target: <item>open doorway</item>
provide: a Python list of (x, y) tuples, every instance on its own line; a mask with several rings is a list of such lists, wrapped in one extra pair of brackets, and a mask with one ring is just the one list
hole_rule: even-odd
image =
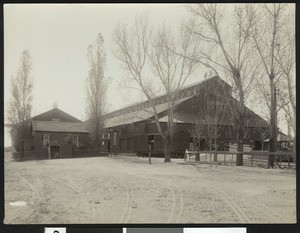
[(60, 146), (50, 146), (50, 151), (51, 159), (56, 159), (61, 158), (61, 150)]
[(110, 140), (107, 140), (107, 152), (110, 153), (110, 146), (111, 148), (110, 144)]

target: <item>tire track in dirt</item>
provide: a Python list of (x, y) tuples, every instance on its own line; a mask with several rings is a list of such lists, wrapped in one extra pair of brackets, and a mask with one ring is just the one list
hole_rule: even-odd
[[(19, 218), (21, 215), (24, 222), (26, 218), (30, 218), (34, 220), (35, 222), (33, 223), (37, 223), (44, 222), (44, 217), (47, 222), (50, 219), (52, 219), (57, 215), (48, 210), (48, 206), (43, 195), (39, 193), (44, 189), (42, 188), (44, 185), (39, 177), (36, 177), (35, 180), (30, 181), (26, 178), (22, 177), (22, 180), (26, 182), (32, 191), (33, 202), (28, 203), (29, 211), (28, 208), (24, 209), (19, 215), (10, 222), (12, 222)], [(44, 215), (46, 214), (47, 216)]]
[(172, 188), (170, 188), (172, 195), (172, 205), (170, 214), (168, 218), (168, 223), (177, 223), (181, 217), (183, 210), (183, 194), (181, 189), (177, 187), (176, 187), (169, 186)]
[(129, 218), (130, 220), (131, 214), (130, 200), (131, 196), (131, 188), (130, 190), (128, 186), (125, 182), (123, 178), (119, 177), (118, 177), (122, 182), (122, 184), (125, 188), (126, 195), (126, 199), (125, 208), (124, 208), (121, 216), (119, 221), (120, 223), (124, 223), (128, 222)]
[(246, 213), (239, 204), (235, 201), (226, 193), (222, 191), (216, 189), (212, 187), (206, 186), (206, 188), (210, 189), (213, 193), (217, 194), (223, 201), (225, 201), (228, 206), (233, 210), (235, 214), (239, 219), (241, 222), (239, 223), (250, 223), (251, 221), (247, 214)]
[[(67, 187), (76, 193), (77, 195), (72, 197), (72, 202), (68, 207), (61, 211), (51, 211), (51, 213), (67, 214), (66, 213), (71, 214), (67, 211), (69, 211), (76, 206), (80, 204), (84, 206), (84, 207), (89, 206), (89, 203), (87, 199), (86, 198), (87, 194), (84, 192), (83, 191), (84, 189), (78, 186), (78, 184), (73, 180), (65, 173), (64, 174), (62, 177), (63, 178), (56, 178), (49, 176), (47, 176), (47, 178), (60, 183), (61, 184), (65, 187)], [(84, 218), (86, 223), (87, 222), (91, 220), (81, 214), (80, 217), (81, 219)], [(51, 217), (51, 220), (53, 220), (58, 217), (56, 216), (58, 215)], [(76, 213), (77, 211), (75, 213), (71, 213), (79, 216), (79, 213)], [(66, 194), (62, 194), (63, 197)]]
[(60, 179), (48, 176), (48, 178), (63, 184), (68, 187), (72, 190), (75, 191), (78, 195), (81, 191), (79, 187), (74, 185), (75, 184), (71, 184), (70, 182), (64, 180), (64, 178)]
[[(240, 205), (235, 201), (226, 193), (222, 191), (216, 189), (210, 185), (208, 184), (206, 184), (205, 188), (209, 189), (211, 192), (217, 195), (230, 207), (241, 222), (239, 223), (250, 223), (251, 221), (249, 217)], [(200, 168), (198, 166), (194, 165), (198, 171), (199, 172), (200, 172)]]
[(184, 205), (183, 193), (181, 188), (179, 188), (179, 209), (178, 214), (176, 219), (176, 223), (178, 223), (181, 217), (183, 211)]
[[(274, 211), (270, 208), (268, 207), (264, 204), (260, 202), (254, 202), (248, 199), (249, 203), (251, 204), (251, 208), (252, 208), (256, 209), (256, 213), (259, 212), (265, 215), (269, 216), (269, 220), (268, 218), (269, 223), (283, 223), (284, 221), (281, 216)], [(271, 222), (270, 220), (271, 218)]]
[[(183, 193), (180, 187), (176, 186), (174, 186), (173, 181), (174, 180), (169, 180), (167, 186), (167, 188), (165, 183), (163, 183), (161, 187), (165, 188), (166, 189), (162, 192), (164, 193), (160, 195), (160, 200), (156, 202), (155, 206), (159, 205), (163, 200), (164, 198), (168, 197), (170, 193), (171, 195), (171, 201), (172, 201), (170, 213), (166, 222), (169, 223), (175, 223), (179, 222), (184, 208), (184, 204)], [(161, 180), (157, 178), (152, 178), (152, 181), (158, 182), (160, 185), (161, 181)], [(142, 176), (143, 179), (148, 179), (148, 177)], [(129, 173), (134, 176), (137, 174), (133, 174)], [(138, 177), (141, 178), (141, 176)]]
[[(98, 201), (98, 195), (94, 196), (92, 196), (92, 202), (91, 199), (88, 203), (90, 213), (91, 211), (92, 221), (96, 223), (103, 222), (104, 222), (104, 215), (103, 211), (99, 208), (98, 204), (101, 204), (101, 202), (97, 203), (95, 201), (99, 202)], [(91, 196), (93, 193), (93, 191), (97, 191), (98, 190), (94, 188), (97, 187), (97, 180), (96, 176), (92, 176), (91, 182), (92, 180), (92, 182), (90, 186), (90, 192), (86, 192), (89, 194), (85, 197)], [(97, 200), (93, 200), (93, 197), (97, 197)]]
[[(27, 217), (28, 217), (34, 213), (34, 209), (32, 208), (28, 210), (28, 208), (23, 208), (14, 218), (8, 221), (7, 224), (10, 224), (15, 222), (13, 221), (19, 220), (21, 222), (20, 218), (21, 219), (23, 219)], [(28, 181), (29, 180), (23, 177), (20, 177), (20, 181), (21, 180), (25, 181), (26, 185), (27, 183), (28, 185), (31, 190), (33, 199), (37, 198), (37, 195), (36, 190), (33, 185), (33, 184)], [(28, 207), (30, 207), (32, 206), (27, 204)]]

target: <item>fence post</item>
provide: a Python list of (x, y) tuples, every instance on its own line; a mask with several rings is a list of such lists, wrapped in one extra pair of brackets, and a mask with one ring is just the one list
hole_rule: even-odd
[(251, 154), (251, 168), (253, 165), (253, 154)]
[(195, 153), (195, 161), (200, 161), (200, 153), (198, 151), (193, 153)]
[(290, 168), (290, 160), (291, 156), (288, 156), (288, 168)]
[(217, 162), (217, 152), (215, 150), (214, 157), (214, 162)]
[(227, 154), (224, 154), (224, 165), (226, 165), (226, 158)]

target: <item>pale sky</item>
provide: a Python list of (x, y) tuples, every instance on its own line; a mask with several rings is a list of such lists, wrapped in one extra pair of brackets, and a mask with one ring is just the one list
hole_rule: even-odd
[[(87, 47), (95, 41), (98, 33), (103, 34), (107, 56), (107, 66), (106, 75), (112, 78), (108, 88), (108, 99), (110, 106), (110, 110), (115, 110), (138, 100), (132, 89), (122, 87), (122, 81), (125, 75), (121, 69), (119, 61), (112, 54), (113, 43), (112, 38), (112, 33), (118, 22), (132, 25), (135, 15), (145, 12), (149, 14), (150, 23), (155, 26), (159, 26), (163, 24), (171, 25), (174, 30), (178, 30), (182, 19), (187, 17), (188, 13), (182, 4), (55, 4), (5, 4), (4, 9), (4, 105), (10, 97), (10, 81), (11, 75), (15, 75), (18, 68), (22, 51), (26, 49), (30, 52), (33, 62), (33, 68), (30, 76), (34, 80), (33, 103), (32, 117), (39, 114), (52, 109), (53, 103), (57, 102), (58, 108), (81, 120), (85, 120), (85, 82), (89, 68), (87, 57)], [(185, 84), (189, 84), (200, 81), (203, 77), (204, 69), (200, 68)], [(5, 145), (9, 144), (7, 129), (5, 135)]]
[[(113, 43), (112, 38), (112, 32), (119, 22), (131, 25), (136, 15), (144, 12), (148, 13), (152, 24), (159, 26), (164, 22), (175, 27), (179, 26), (182, 19), (187, 13), (182, 5), (168, 4), (145, 5), (141, 4), (68, 4), (51, 5), (43, 4), (9, 4), (4, 6), (4, 99), (5, 105), (10, 97), (10, 81), (11, 75), (15, 74), (19, 66), (20, 57), (23, 50), (28, 49), (32, 57), (33, 67), (30, 77), (34, 80), (33, 103), (33, 116), (52, 109), (53, 103), (57, 102), (58, 108), (82, 120), (85, 120), (85, 82), (89, 68), (87, 58), (87, 47), (95, 41), (99, 32), (103, 35), (107, 54), (107, 66), (106, 75), (112, 78), (108, 88), (108, 99), (111, 106), (110, 110), (115, 110), (134, 101), (129, 94), (133, 91), (120, 87), (124, 74), (117, 59), (112, 54)], [(9, 143), (6, 129), (5, 138), (5, 146)]]
[(83, 120), (85, 116), (85, 81), (89, 68), (86, 55), (88, 45), (95, 41), (98, 33), (103, 34), (107, 55), (107, 70), (106, 75), (112, 77), (112, 81), (109, 86), (108, 94), (112, 106), (111, 110), (121, 108), (126, 100), (128, 90), (119, 87), (123, 74), (119, 63), (112, 53), (112, 33), (118, 22), (132, 24), (135, 15), (144, 12), (148, 12), (151, 22), (158, 25), (165, 21), (167, 24), (171, 24), (175, 27), (180, 25), (181, 19), (187, 12), (182, 5), (157, 5), (113, 4), (84, 5), (72, 4), (67, 5), (63, 4), (57, 5), (35, 4), (15, 5), (4, 5), (4, 19), (5, 25), (4, 29), (5, 57), (5, 103), (10, 96), (9, 83), (12, 74), (16, 73), (22, 51), (27, 48), (30, 52), (33, 60), (33, 67), (31, 75), (35, 85), (34, 92), (33, 110), (32, 115), (37, 115), (52, 108), (54, 101), (58, 102), (58, 108), (78, 118)]

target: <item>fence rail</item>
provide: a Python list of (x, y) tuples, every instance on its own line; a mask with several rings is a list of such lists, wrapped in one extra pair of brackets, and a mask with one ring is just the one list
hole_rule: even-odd
[(293, 152), (278, 152), (256, 151), (247, 152), (229, 151), (186, 151), (184, 157), (186, 162), (190, 162), (207, 163), (223, 165), (235, 165), (236, 161), (236, 156), (242, 154), (243, 154), (243, 165), (248, 166), (253, 166), (268, 167), (270, 166), (269, 161), (269, 156), (273, 156), (274, 160), (274, 165), (275, 165), (281, 168), (284, 167), (289, 167), (287, 168), (295, 167), (294, 159), (296, 154)]
[[(84, 149), (80, 150), (75, 150), (71, 152), (65, 154), (61, 154), (61, 155), (56, 158), (71, 158), (88, 157), (107, 156), (108, 156), (108, 153), (102, 150), (98, 149)], [(15, 161), (19, 161), (36, 160), (49, 159), (49, 157), (48, 152), (42, 151), (22, 151), (22, 153), (18, 152), (13, 153), (13, 155), (12, 156)], [(50, 158), (53, 159), (55, 158)]]

